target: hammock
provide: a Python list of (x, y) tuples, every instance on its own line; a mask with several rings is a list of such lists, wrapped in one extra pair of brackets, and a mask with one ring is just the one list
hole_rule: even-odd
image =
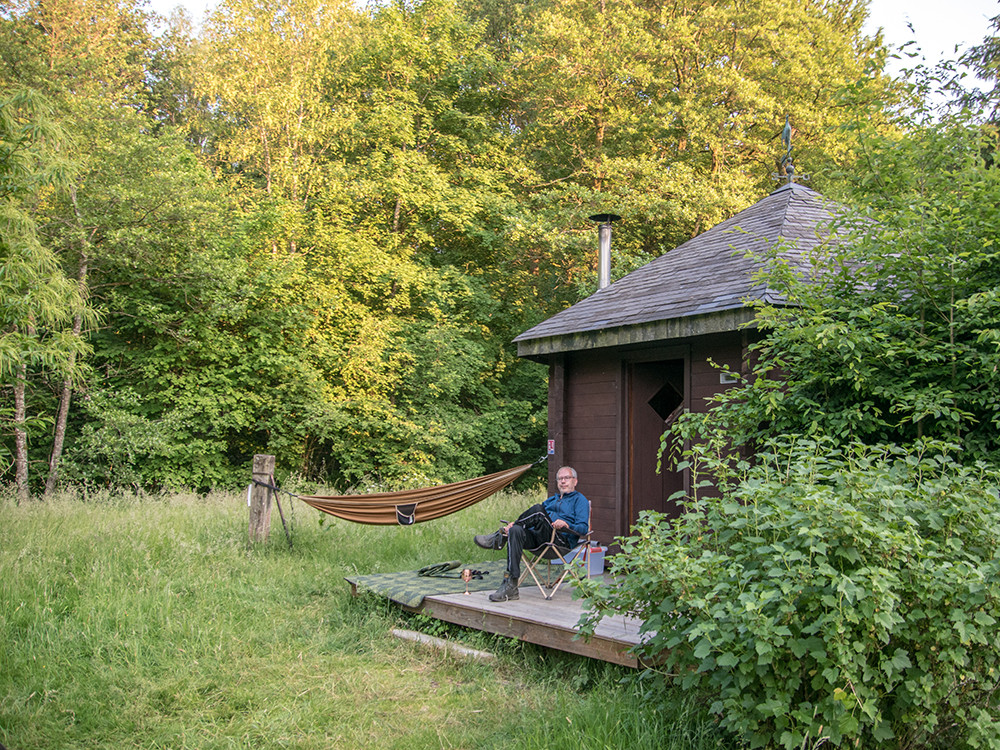
[(407, 525), (436, 519), (470, 506), (501, 490), (530, 469), (535, 464), (528, 464), (482, 477), (434, 487), (363, 495), (313, 496), (298, 496), (301, 500), (319, 511), (356, 523), (375, 525)]

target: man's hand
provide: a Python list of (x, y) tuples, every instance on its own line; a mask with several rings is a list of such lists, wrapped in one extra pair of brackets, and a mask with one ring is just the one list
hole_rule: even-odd
[(552, 527), (557, 530), (568, 528), (568, 524), (565, 520), (561, 519), (557, 519), (552, 522)]

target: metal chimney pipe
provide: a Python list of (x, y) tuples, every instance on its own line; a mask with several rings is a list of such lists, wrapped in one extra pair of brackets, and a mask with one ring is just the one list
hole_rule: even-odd
[(599, 245), (598, 268), (598, 289), (602, 289), (610, 285), (611, 271), (611, 245), (612, 223), (622, 218), (616, 214), (606, 213), (591, 215), (590, 220), (598, 223)]

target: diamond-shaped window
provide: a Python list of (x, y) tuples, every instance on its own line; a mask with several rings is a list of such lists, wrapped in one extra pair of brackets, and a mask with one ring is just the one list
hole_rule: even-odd
[(683, 396), (671, 384), (666, 384), (647, 402), (664, 422), (683, 402)]

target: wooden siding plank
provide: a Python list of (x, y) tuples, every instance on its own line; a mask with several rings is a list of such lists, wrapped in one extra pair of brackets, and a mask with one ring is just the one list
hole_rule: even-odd
[(566, 434), (570, 436), (574, 434), (584, 434), (595, 431), (612, 432), (616, 428), (617, 422), (615, 415), (584, 415), (576, 414), (569, 418), (566, 430)]
[(575, 448), (582, 451), (587, 451), (594, 454), (614, 456), (615, 454), (613, 447), (609, 445), (606, 436), (599, 434), (595, 434), (581, 433), (574, 436), (573, 443)]
[(614, 380), (593, 381), (585, 383), (581, 383), (574, 379), (572, 384), (573, 386), (573, 392), (579, 394), (583, 397), (589, 399), (601, 396), (609, 391), (613, 391), (615, 384)]

